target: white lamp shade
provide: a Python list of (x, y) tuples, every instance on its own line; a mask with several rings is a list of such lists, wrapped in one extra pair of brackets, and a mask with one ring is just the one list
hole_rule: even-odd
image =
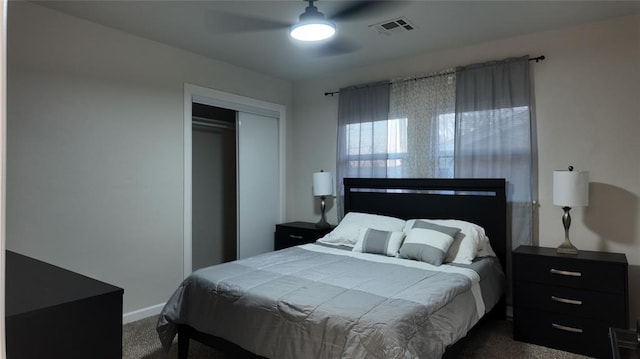
[(314, 196), (327, 196), (333, 194), (333, 180), (331, 172), (317, 172), (313, 174), (313, 190)]
[(569, 207), (588, 206), (589, 202), (589, 172), (585, 171), (577, 171), (559, 170), (553, 172), (553, 203), (558, 206)]

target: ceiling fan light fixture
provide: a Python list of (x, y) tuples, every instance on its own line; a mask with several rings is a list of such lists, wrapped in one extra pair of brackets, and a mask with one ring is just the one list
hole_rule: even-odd
[(289, 32), (291, 37), (297, 40), (309, 42), (325, 40), (331, 37), (335, 34), (336, 30), (335, 24), (330, 21), (326, 20), (324, 14), (318, 11), (318, 10), (313, 4), (313, 2), (318, 0), (306, 0), (309, 4), (304, 13), (300, 15), (298, 23), (290, 27)]
[(335, 34), (336, 30), (335, 26), (332, 22), (322, 19), (316, 19), (312, 20), (308, 20), (302, 21), (290, 27), (290, 36), (296, 40), (305, 41), (318, 41), (330, 38)]

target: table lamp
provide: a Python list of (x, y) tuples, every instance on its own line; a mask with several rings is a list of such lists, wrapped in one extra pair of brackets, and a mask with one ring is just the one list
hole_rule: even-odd
[(326, 172), (322, 171), (313, 173), (313, 192), (315, 197), (320, 197), (321, 201), (321, 218), (319, 222), (315, 224), (315, 227), (322, 229), (330, 228), (332, 226), (326, 221), (325, 212), (326, 207), (325, 202), (326, 196), (333, 195), (333, 180), (331, 172)]
[(569, 241), (569, 229), (571, 221), (570, 211), (572, 207), (583, 206), (588, 206), (589, 198), (589, 173), (586, 171), (573, 171), (573, 166), (569, 166), (567, 170), (556, 170), (553, 174), (553, 201), (554, 205), (561, 206), (565, 212), (562, 217), (562, 221), (565, 231), (565, 236), (564, 241), (557, 249), (557, 253), (570, 254), (577, 254), (579, 250)]

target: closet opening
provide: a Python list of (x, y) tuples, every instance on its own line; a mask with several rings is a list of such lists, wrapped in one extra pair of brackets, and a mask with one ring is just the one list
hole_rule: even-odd
[(193, 102), (192, 107), (192, 265), (192, 271), (205, 267), (237, 259), (237, 165), (236, 154), (237, 142), (236, 127), (237, 111)]
[[(187, 277), (194, 270), (210, 264), (248, 257), (273, 250), (273, 232), (276, 224), (284, 220), (285, 186), (285, 150), (286, 108), (282, 105), (184, 83), (184, 104), (183, 123), (184, 127), (183, 246), (183, 278)], [(218, 217), (200, 212), (199, 208), (212, 203), (203, 200), (207, 195), (192, 187), (197, 186), (211, 192), (212, 180), (193, 178), (202, 168), (196, 161), (212, 167), (213, 159), (208, 157), (193, 158), (203, 153), (224, 153), (217, 159), (228, 167), (235, 166), (235, 170), (208, 171), (217, 175), (225, 174), (224, 181), (227, 185), (220, 187), (218, 199), (222, 199), (218, 205), (223, 216)], [(193, 138), (198, 137), (204, 132), (208, 135), (215, 130), (225, 139), (225, 146), (213, 151), (199, 152)], [(216, 223), (222, 223), (218, 229), (220, 242), (213, 242), (218, 248), (216, 257), (212, 248), (205, 249), (194, 243), (202, 232), (212, 231)], [(202, 201), (203, 205), (193, 201)], [(213, 236), (204, 234), (205, 238)], [(195, 226), (199, 227), (196, 234)], [(207, 246), (211, 243), (204, 241)]]

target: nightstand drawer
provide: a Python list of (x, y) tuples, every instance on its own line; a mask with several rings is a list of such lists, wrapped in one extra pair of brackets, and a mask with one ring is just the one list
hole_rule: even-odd
[(516, 306), (530, 309), (534, 309), (569, 315), (603, 321), (610, 325), (607, 326), (624, 325), (626, 321), (626, 315), (624, 306), (619, 305), (626, 300), (622, 295), (563, 287), (543, 285), (537, 283), (520, 281), (515, 283), (514, 290), (514, 296), (517, 301)]
[(514, 273), (516, 273), (515, 281), (528, 281), (546, 284), (614, 293), (624, 294), (626, 287), (626, 266), (613, 264), (605, 262), (578, 260), (566, 256), (560, 257), (553, 257), (522, 255), (518, 255), (517, 261), (514, 261)]
[(317, 234), (316, 232), (297, 228), (277, 228), (276, 232), (280, 235), (293, 242), (298, 241), (315, 241)]
[(610, 358), (610, 348), (608, 334), (608, 326), (601, 322), (559, 314), (519, 308), (514, 310), (514, 339), (572, 352), (600, 358)]
[(319, 238), (330, 232), (332, 228), (322, 229), (315, 228), (315, 224), (306, 222), (290, 222), (292, 223), (277, 224), (274, 239), (274, 246), (275, 250), (287, 248), (293, 246), (315, 242)]

